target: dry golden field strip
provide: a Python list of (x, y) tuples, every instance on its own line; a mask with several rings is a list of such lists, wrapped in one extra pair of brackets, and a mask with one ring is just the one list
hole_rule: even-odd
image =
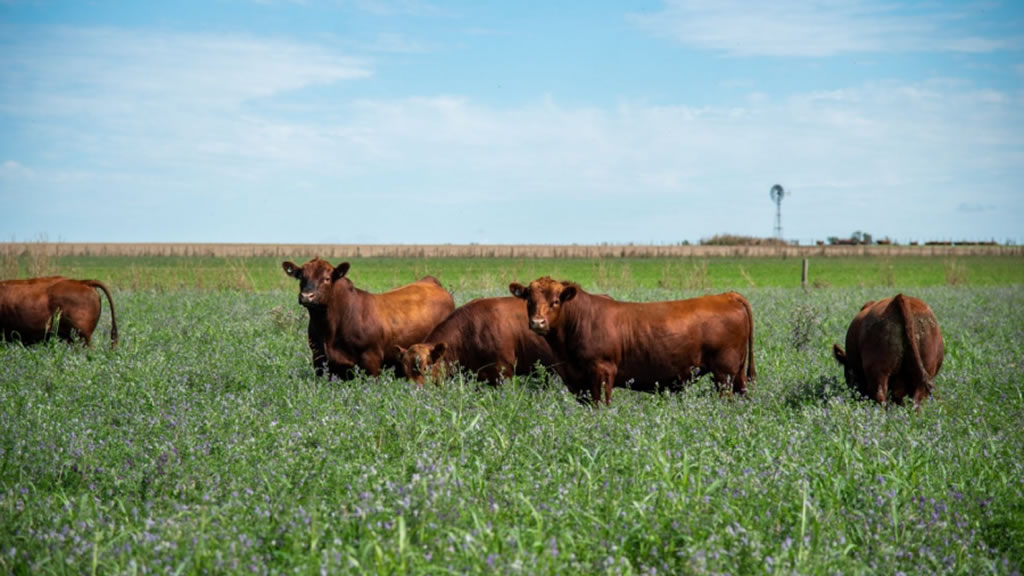
[(53, 257), (70, 256), (197, 256), (227, 258), (276, 257), (298, 254), (318, 255), (323, 258), (584, 258), (664, 258), (763, 257), (776, 258), (877, 256), (881, 257), (926, 256), (950, 257), (959, 256), (1024, 256), (1024, 246), (976, 245), (905, 245), (745, 246), (671, 245), (512, 245), (442, 244), (426, 245), (381, 244), (371, 245), (345, 244), (241, 244), (219, 243), (91, 243), (9, 242), (0, 244), (0, 254), (19, 254), (28, 251)]

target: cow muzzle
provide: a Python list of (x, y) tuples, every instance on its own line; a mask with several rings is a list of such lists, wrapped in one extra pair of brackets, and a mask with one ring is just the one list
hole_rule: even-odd
[(536, 333), (543, 335), (549, 331), (549, 325), (546, 319), (542, 317), (534, 317), (530, 319), (530, 329)]
[(307, 292), (299, 292), (299, 303), (304, 306), (311, 305), (315, 303), (315, 293)]

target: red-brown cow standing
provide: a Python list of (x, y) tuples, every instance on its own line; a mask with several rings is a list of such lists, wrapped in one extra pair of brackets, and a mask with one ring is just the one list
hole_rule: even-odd
[(282, 266), (286, 273), (300, 281), (299, 303), (309, 310), (310, 322), (307, 334), (315, 368), (320, 375), (325, 366), (330, 374), (342, 378), (350, 378), (355, 367), (372, 375), (378, 375), (384, 367), (394, 367), (399, 376), (404, 375), (398, 355), (394, 350), (395, 345), (407, 346), (422, 341), (432, 329), (454, 310), (454, 302), (450, 294), (431, 276), (385, 293), (375, 294), (358, 289), (345, 276), (350, 266), (347, 261), (335, 267), (317, 257), (300, 267), (290, 262), (283, 262)]
[(750, 305), (744, 297), (734, 292), (685, 300), (644, 303), (622, 302), (587, 293), (577, 283), (556, 281), (544, 276), (525, 287), (517, 283), (510, 284), (510, 293), (527, 301), (530, 328), (547, 339), (558, 361), (557, 369), (570, 390), (582, 401), (589, 395), (591, 401), (600, 403), (603, 389), (605, 403), (609, 405), (613, 386), (655, 392), (659, 387), (674, 390), (701, 374), (710, 373), (719, 385), (731, 385), (734, 393), (745, 394), (747, 381), (756, 377), (753, 354), (753, 320)]
[(425, 377), (430, 376), (436, 381), (446, 375), (450, 365), (456, 364), (475, 373), (478, 379), (497, 385), (502, 377), (530, 374), (537, 362), (550, 367), (554, 362), (554, 356), (546, 340), (528, 328), (526, 306), (520, 299), (509, 297), (475, 299), (458, 308), (429, 334), (423, 342), (412, 345), (407, 349), (397, 346), (406, 376), (418, 386), (422, 387)]
[(851, 323), (847, 331), (845, 351), (837, 345), (833, 345), (834, 356), (843, 367), (846, 384), (883, 405), (890, 393), (897, 404), (902, 404), (906, 396), (911, 396), (916, 406), (932, 392), (935, 377), (942, 365), (944, 353), (944, 344), (938, 321), (929, 306), (919, 299), (898, 294), (895, 297), (866, 303)]
[(101, 313), (101, 300), (95, 288), (102, 290), (107, 298), (111, 313), (111, 347), (117, 346), (118, 337), (114, 305), (108, 289), (103, 283), (95, 280), (76, 280), (58, 276), (0, 282), (0, 335), (5, 340), (19, 340), (24, 344), (33, 344), (46, 338), (48, 334), (56, 333), (61, 338), (71, 342), (76, 334), (89, 346)]

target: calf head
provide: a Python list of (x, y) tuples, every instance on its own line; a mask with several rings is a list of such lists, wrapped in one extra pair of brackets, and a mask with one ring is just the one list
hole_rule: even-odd
[(334, 282), (345, 276), (350, 266), (349, 262), (344, 262), (335, 267), (326, 261), (315, 257), (300, 267), (289, 261), (283, 262), (282, 267), (286, 273), (300, 281), (299, 304), (308, 308), (317, 308), (326, 306), (330, 293), (331, 287)]
[(512, 295), (526, 301), (530, 329), (541, 335), (546, 335), (559, 324), (562, 305), (571, 300), (577, 295), (578, 289), (577, 284), (560, 282), (546, 276), (533, 281), (526, 287), (516, 283), (510, 284), (509, 288)]
[(422, 388), (426, 374), (433, 374), (438, 363), (443, 358), (448, 346), (443, 342), (432, 345), (422, 343), (414, 344), (407, 349), (396, 345), (395, 348), (402, 366), (407, 377), (417, 385)]

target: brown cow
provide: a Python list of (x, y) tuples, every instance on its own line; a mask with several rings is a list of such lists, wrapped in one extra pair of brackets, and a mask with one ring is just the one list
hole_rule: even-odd
[[(58, 276), (20, 280), (11, 280), (0, 282), (0, 335), (5, 340), (19, 340), (24, 344), (31, 344), (41, 341), (54, 332), (62, 339), (72, 341), (75, 335), (79, 335), (87, 346), (91, 344), (91, 338), (101, 314), (101, 300), (95, 289), (99, 287), (106, 295), (111, 311), (111, 346), (116, 346), (118, 339), (116, 320), (113, 302), (107, 287), (97, 280), (76, 280)], [(56, 318), (58, 322), (55, 330), (53, 322)]]
[(447, 371), (447, 365), (456, 363), (476, 374), (477, 378), (495, 385), (504, 377), (529, 374), (538, 361), (546, 367), (554, 364), (554, 356), (546, 340), (528, 328), (526, 304), (518, 299), (510, 297), (474, 299), (457, 309), (431, 332), (424, 341), (407, 348), (398, 347), (405, 375), (422, 388), (425, 376), (430, 375), (437, 379)]
[(513, 295), (527, 301), (530, 328), (547, 339), (559, 363), (558, 370), (569, 389), (582, 401), (588, 393), (593, 402), (600, 402), (603, 389), (605, 403), (609, 405), (613, 386), (653, 392), (659, 388), (678, 389), (687, 381), (708, 372), (721, 385), (731, 384), (734, 393), (745, 394), (747, 380), (756, 377), (753, 354), (753, 324), (751, 307), (744, 297), (734, 292), (685, 300), (644, 303), (621, 302), (587, 293), (577, 283), (556, 281), (544, 276), (525, 287), (515, 282), (508, 287)]
[(317, 257), (300, 267), (290, 262), (281, 263), (285, 272), (300, 281), (299, 303), (309, 309), (310, 319), (308, 334), (315, 369), (321, 375), (325, 364), (330, 374), (342, 378), (349, 378), (355, 366), (372, 375), (378, 375), (385, 366), (394, 367), (400, 376), (404, 375), (398, 355), (394, 351), (394, 345), (407, 346), (422, 341), (432, 329), (454, 310), (454, 300), (435, 278), (428, 276), (414, 283), (380, 294), (373, 294), (357, 288), (345, 276), (350, 266), (347, 261), (335, 267)]
[(944, 354), (944, 343), (936, 317), (928, 305), (919, 299), (898, 294), (893, 298), (866, 303), (850, 324), (846, 337), (846, 352), (837, 345), (833, 345), (834, 356), (843, 367), (847, 385), (883, 405), (890, 391), (895, 402), (902, 405), (904, 398), (910, 394), (916, 406), (931, 393), (935, 376), (941, 367)]

